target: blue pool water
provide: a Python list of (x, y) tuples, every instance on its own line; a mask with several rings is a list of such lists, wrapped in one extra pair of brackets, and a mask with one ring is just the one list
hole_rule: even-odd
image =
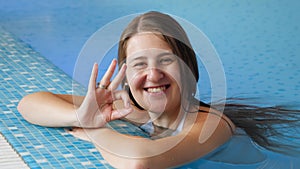
[[(84, 93), (84, 87), (87, 83), (87, 75), (73, 77), (76, 61), (80, 52), (87, 40), (100, 28), (117, 19), (128, 15), (152, 10), (156, 10), (172, 14), (186, 20), (202, 30), (211, 41), (218, 53), (225, 71), (227, 87), (227, 97), (259, 97), (258, 101), (263, 105), (287, 104), (300, 109), (300, 56), (300, 15), (299, 10), (300, 2), (295, 0), (283, 2), (278, 0), (270, 1), (213, 1), (174, 1), (170, 2), (156, 1), (133, 2), (129, 3), (124, 1), (78, 1), (70, 3), (69, 1), (50, 1), (0, 0), (0, 18), (1, 48), (0, 75), (1, 79), (0, 100), (0, 114), (1, 118), (0, 131), (14, 147), (28, 165), (32, 168), (47, 167), (58, 168), (62, 166), (92, 168), (110, 168), (91, 144), (76, 139), (65, 133), (62, 129), (44, 128), (31, 125), (22, 119), (16, 110), (16, 106), (21, 97), (29, 93), (41, 90), (46, 90), (59, 93)], [(192, 168), (295, 168), (300, 167), (296, 159), (266, 151), (260, 150), (268, 157), (259, 163), (244, 165), (226, 163), (224, 159), (200, 160), (188, 166)], [(200, 81), (204, 96), (208, 97), (209, 84), (206, 83), (207, 77), (203, 71)], [(110, 59), (116, 56), (116, 48), (112, 48), (107, 57), (102, 64), (107, 65)], [(139, 133), (133, 129), (132, 133)], [(106, 70), (102, 67), (101, 72)], [(73, 83), (72, 79), (78, 81)], [(115, 124), (117, 128), (119, 124)]]
[[(230, 0), (226, 2), (218, 1), (212, 2), (206, 1), (202, 2), (194, 1), (187, 2), (178, 0), (169, 3), (157, 1), (128, 3), (124, 1), (94, 1), (84, 2), (78, 1), (70, 3), (66, 1), (45, 1), (41, 2), (21, 0), (8, 2), (1, 0), (0, 21), (2, 26), (30, 45), (69, 75), (73, 76), (74, 66), (81, 49), (90, 36), (100, 28), (114, 20), (127, 15), (152, 10), (157, 10), (175, 15), (187, 20), (203, 31), (212, 42), (218, 52), (225, 69), (229, 96), (265, 96), (272, 99), (271, 103), (276, 102), (284, 103), (299, 100), (300, 95), (297, 91), (300, 86), (299, 78), (300, 57), (299, 22), (300, 16), (298, 10), (300, 2), (295, 0), (286, 2), (280, 1), (266, 1), (242, 2)], [(86, 77), (75, 77), (81, 83), (86, 84)]]

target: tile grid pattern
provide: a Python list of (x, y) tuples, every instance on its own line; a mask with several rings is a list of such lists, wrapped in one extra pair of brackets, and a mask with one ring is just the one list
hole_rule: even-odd
[(0, 167), (2, 169), (16, 168), (28, 169), (29, 168), (20, 157), (19, 154), (18, 155), (0, 132)]
[[(72, 80), (72, 79), (29, 46), (2, 28), (0, 26), (0, 82), (1, 86), (0, 91), (0, 131), (30, 168), (111, 168), (111, 166), (104, 160), (96, 149), (93, 144), (78, 139), (65, 132), (64, 128), (48, 128), (30, 124), (22, 118), (20, 114), (17, 110), (17, 105), (21, 98), (26, 95), (38, 91), (50, 91), (54, 93), (77, 94), (84, 94), (86, 90), (82, 86)], [(127, 123), (120, 121), (109, 123), (113, 128), (122, 133), (126, 133), (131, 134), (145, 136), (138, 128), (131, 126)]]

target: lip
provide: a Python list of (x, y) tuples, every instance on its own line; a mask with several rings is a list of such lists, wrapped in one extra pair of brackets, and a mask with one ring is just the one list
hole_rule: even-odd
[[(145, 87), (143, 88), (144, 92), (145, 92), (150, 95), (158, 95), (165, 94), (170, 87), (172, 85), (168, 84), (163, 84), (165, 85), (161, 85), (151, 86)], [(154, 92), (150, 92), (148, 91), (149, 89), (152, 90), (159, 90), (161, 89), (164, 88), (163, 90)]]

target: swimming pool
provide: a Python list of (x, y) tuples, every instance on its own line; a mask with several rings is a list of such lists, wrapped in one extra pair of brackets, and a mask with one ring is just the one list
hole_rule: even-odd
[[(40, 90), (48, 90), (61, 93), (76, 92), (85, 92), (81, 84), (85, 86), (87, 81), (86, 77), (73, 77), (80, 83), (72, 89), (72, 79), (66, 75), (72, 76), (77, 57), (84, 44), (93, 33), (111, 21), (130, 14), (153, 10), (157, 10), (179, 16), (194, 24), (204, 32), (212, 42), (218, 52), (224, 67), (227, 81), (227, 97), (259, 97), (262, 104), (272, 105), (279, 104), (288, 104), (299, 108), (300, 90), (300, 59), (299, 19), (298, 9), (300, 5), (298, 1), (288, 2), (275, 1), (269, 2), (243, 2), (231, 1), (226, 3), (222, 2), (191, 2), (177, 1), (172, 4), (157, 1), (151, 2), (135, 2), (135, 5), (119, 1), (103, 1), (75, 2), (71, 4), (66, 1), (52, 2), (7, 1), (2, 0), (0, 10), (1, 33), (2, 39), (1, 54), (1, 132), (10, 142), (31, 168), (44, 167), (48, 166), (57, 167), (63, 164), (72, 167), (86, 166), (86, 168), (103, 166), (110, 167), (105, 162), (99, 163), (99, 155), (90, 144), (77, 140), (66, 134), (60, 129), (45, 129), (35, 126), (29, 125), (17, 115), (15, 107), (19, 99), (25, 94)], [(270, 155), (268, 163), (264, 168), (287, 168), (297, 168), (296, 159), (266, 152)], [(238, 166), (224, 163), (219, 165), (214, 161), (203, 161), (190, 166), (233, 168), (247, 167), (252, 168), (262, 167), (258, 165)], [(61, 147), (53, 147), (49, 142), (34, 138), (44, 138), (49, 135), (53, 136)], [(78, 146), (82, 146), (86, 149), (78, 151)], [(53, 166), (49, 165), (53, 161), (58, 162)], [(57, 66), (51, 65), (48, 60), (49, 60)], [(112, 14), (111, 9), (116, 9)], [(19, 75), (13, 71), (22, 73)], [(202, 81), (206, 81), (204, 75)], [(55, 158), (56, 154), (60, 158)], [(57, 153), (53, 155), (53, 151)]]

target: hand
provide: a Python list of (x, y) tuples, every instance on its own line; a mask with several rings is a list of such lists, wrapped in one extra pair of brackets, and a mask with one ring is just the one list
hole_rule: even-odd
[[(94, 64), (93, 68), (89, 82), (88, 89), (87, 93), (81, 105), (77, 110), (77, 115), (79, 122), (77, 126), (85, 128), (97, 128), (102, 127), (108, 122), (125, 116), (132, 112), (133, 109), (131, 108), (130, 99), (126, 91), (122, 90), (116, 90), (118, 86), (122, 81), (125, 76), (126, 65), (124, 64), (114, 79), (110, 82), (111, 77), (112, 77), (117, 64), (117, 61), (114, 59), (102, 79), (98, 88), (96, 82), (98, 72), (98, 64)], [(122, 100), (124, 104), (124, 108), (118, 109), (113, 109), (113, 102), (117, 100)]]

